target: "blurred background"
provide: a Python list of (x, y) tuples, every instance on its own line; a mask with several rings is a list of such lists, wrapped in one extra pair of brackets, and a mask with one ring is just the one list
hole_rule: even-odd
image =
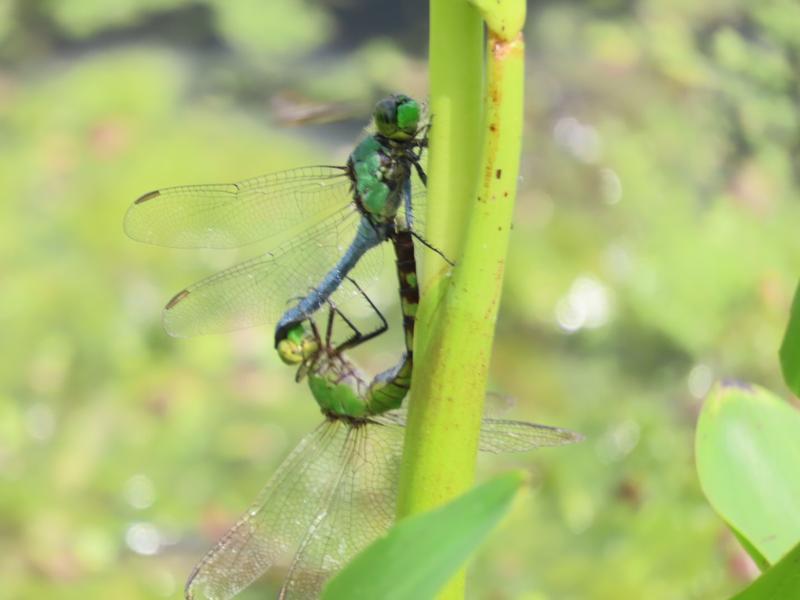
[[(113, 0), (0, 0), (0, 532), (0, 598), (178, 598), (191, 566), (246, 507), (285, 455), (321, 419), (307, 391), (273, 355), (270, 327), (188, 340), (169, 339), (160, 326), (160, 309), (169, 297), (188, 283), (257, 252), (182, 251), (144, 246), (125, 238), (120, 224), (128, 204), (151, 188), (184, 183), (228, 182), (295, 165), (343, 163), (378, 97), (395, 90), (426, 97), (427, 3), (365, 0)], [(702, 399), (715, 379), (730, 377), (755, 381), (783, 394), (776, 355), (797, 275), (800, 168), (800, 5), (790, 0), (740, 1), (592, 0), (585, 2), (529, 2), (525, 148), (520, 191), (492, 372), (492, 388), (518, 399), (508, 416), (568, 427), (589, 436), (583, 445), (483, 461), (483, 475), (516, 465), (533, 471), (535, 486), (476, 558), (470, 576), (471, 597), (497, 599), (725, 598), (755, 575), (755, 569), (702, 497), (693, 468), (693, 427)], [(396, 331), (374, 342), (362, 363), (374, 373), (396, 360), (401, 343)], [(390, 271), (379, 301), (393, 325), (399, 319)], [(244, 598), (268, 597), (280, 580), (279, 573)]]

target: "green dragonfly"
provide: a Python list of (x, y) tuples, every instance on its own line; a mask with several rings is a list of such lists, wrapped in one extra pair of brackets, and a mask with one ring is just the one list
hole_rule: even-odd
[[(324, 583), (362, 549), (388, 530), (394, 519), (397, 483), (404, 436), (405, 412), (399, 409), (411, 382), (414, 318), (418, 296), (412, 239), (408, 231), (400, 231), (394, 241), (407, 349), (398, 365), (370, 380), (342, 353), (342, 349), (363, 341), (364, 337), (332, 303), (323, 335), (312, 318), (292, 329), (277, 350), (286, 363), (299, 365), (297, 379), (307, 378), (313, 395), (326, 419), (300, 442), (277, 470), (251, 507), (198, 564), (186, 584), (186, 599), (199, 596), (212, 599), (229, 599), (272, 568), (289, 565), (279, 598), (318, 598)], [(479, 446), (483, 452), (522, 452), (538, 447), (568, 444), (581, 440), (581, 436), (570, 431), (526, 422), (485, 418), (482, 423)], [(332, 342), (336, 314), (351, 327), (355, 334), (339, 346)]]
[[(319, 309), (358, 263), (360, 280), (374, 278), (381, 262), (377, 252), (369, 252), (394, 236), (399, 218), (410, 230), (416, 226), (414, 215), (424, 197), (425, 174), (419, 159), (427, 143), (427, 130), (419, 102), (399, 93), (379, 101), (373, 112), (374, 133), (366, 136), (353, 150), (345, 166), (314, 166), (279, 172), (231, 184), (179, 186), (148, 192), (136, 200), (125, 216), (124, 229), (131, 238), (148, 243), (179, 248), (230, 248), (268, 239), (276, 241), (274, 249), (204, 279), (180, 291), (166, 305), (163, 312), (164, 327), (172, 336), (183, 337), (233, 330), (265, 323), (276, 323), (275, 345), (285, 338), (288, 331)], [(287, 311), (287, 302), (308, 290), (312, 290)]]

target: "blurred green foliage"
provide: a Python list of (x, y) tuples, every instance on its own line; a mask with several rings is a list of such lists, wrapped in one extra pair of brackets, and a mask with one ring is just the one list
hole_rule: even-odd
[[(12, 598), (176, 598), (192, 565), (250, 501), (284, 455), (320, 419), (305, 389), (274, 359), (268, 328), (185, 341), (169, 339), (160, 328), (159, 309), (172, 293), (200, 276), (258, 252), (188, 252), (146, 247), (125, 239), (120, 224), (127, 205), (142, 192), (164, 185), (234, 180), (293, 165), (341, 162), (376, 98), (392, 89), (424, 97), (425, 2), (296, 2), (0, 0), (0, 320), (3, 352), (0, 373), (0, 596)], [(693, 466), (692, 434), (700, 402), (716, 377), (735, 376), (782, 390), (777, 355), (796, 279), (800, 128), (800, 9), (792, 0), (691, 2), (596, 0), (590, 2), (530, 4), (526, 154), (494, 362), (494, 386), (520, 399), (513, 416), (580, 430), (590, 438), (582, 445), (490, 462), (487, 471), (514, 465), (534, 469), (539, 485), (477, 556), (470, 578), (475, 598), (714, 598), (733, 593), (754, 575), (754, 568), (701, 495)], [(300, 99), (353, 106), (345, 122), (288, 129), (285, 108)], [(395, 334), (374, 343), (364, 364), (375, 371), (396, 360), (401, 339)], [(243, 597), (258, 598), (281, 577), (277, 575)], [(395, 297), (389, 283), (377, 301), (389, 307)]]

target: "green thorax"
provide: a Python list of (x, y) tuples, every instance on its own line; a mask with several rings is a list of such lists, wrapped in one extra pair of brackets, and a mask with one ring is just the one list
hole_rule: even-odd
[(379, 135), (370, 135), (359, 143), (349, 157), (348, 168), (353, 179), (356, 196), (364, 210), (378, 222), (387, 222), (395, 218), (402, 200), (403, 183), (409, 178), (411, 165), (405, 156), (410, 142), (391, 141)]
[(352, 363), (341, 355), (325, 355), (320, 357), (308, 374), (309, 386), (312, 394), (323, 412), (329, 415), (356, 418), (363, 418), (382, 413), (399, 407), (408, 390), (411, 374), (410, 363), (403, 361), (395, 367), (377, 376), (368, 384), (364, 374)]

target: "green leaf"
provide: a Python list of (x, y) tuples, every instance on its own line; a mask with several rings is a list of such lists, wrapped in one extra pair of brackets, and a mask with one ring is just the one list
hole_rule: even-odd
[(800, 540), (800, 413), (766, 389), (744, 384), (724, 384), (715, 386), (707, 399), (699, 418), (696, 435), (697, 470), (704, 493), (717, 512), (748, 544), (758, 552), (752, 556), (757, 562), (774, 564)]
[(780, 360), (783, 376), (785, 381), (794, 394), (800, 395), (800, 284), (799, 282), (794, 298), (791, 309), (790, 317), (786, 332), (780, 350)]
[(732, 532), (738, 541), (757, 565), (760, 571), (766, 571), (770, 566), (770, 562), (761, 554), (757, 548), (752, 545), (748, 539), (734, 528), (730, 527)]
[(800, 600), (800, 544), (798, 544), (772, 568), (761, 576), (742, 592), (736, 595), (732, 600)]
[(386, 536), (378, 540), (361, 553), (327, 585), (323, 594), (323, 600), (372, 600), (376, 598), (392, 600), (431, 598), (454, 574), (505, 514), (523, 481), (523, 476), (516, 471), (498, 477), (472, 490), (440, 508), (402, 520), (390, 530)]

